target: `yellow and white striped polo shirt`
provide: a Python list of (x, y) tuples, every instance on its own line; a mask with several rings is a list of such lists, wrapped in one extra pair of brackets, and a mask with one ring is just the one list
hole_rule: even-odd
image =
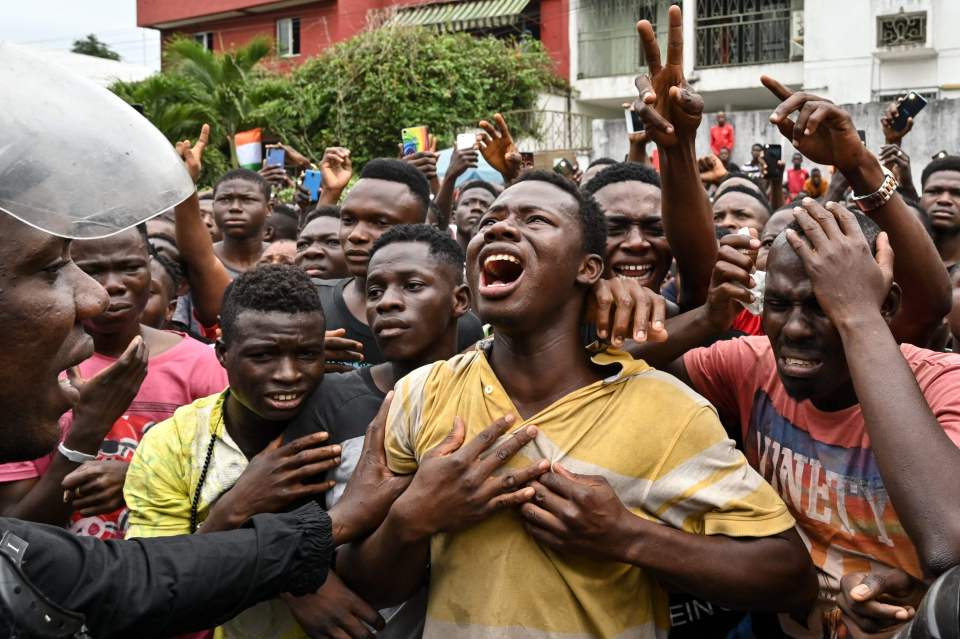
[[(388, 465), (397, 473), (413, 473), (423, 455), (446, 438), (457, 415), (466, 420), (468, 441), (504, 413), (519, 416), (513, 430), (535, 423), (539, 436), (512, 459), (510, 465), (521, 468), (544, 458), (577, 473), (605, 476), (622, 501), (635, 515), (696, 534), (763, 537), (789, 530), (795, 523), (780, 498), (750, 466), (726, 435), (711, 404), (673, 377), (613, 349), (593, 356), (594, 363), (608, 367), (610, 376), (566, 395), (527, 420), (522, 420), (491, 368), (484, 352), (479, 349), (416, 370), (398, 382), (388, 421), (387, 442)], [(518, 512), (509, 509), (461, 532), (435, 535), (431, 544), (431, 578), (425, 638), (481, 639), (582, 638), (653, 638), (667, 635), (667, 597), (651, 575), (632, 565), (558, 554), (540, 545), (525, 532)]]

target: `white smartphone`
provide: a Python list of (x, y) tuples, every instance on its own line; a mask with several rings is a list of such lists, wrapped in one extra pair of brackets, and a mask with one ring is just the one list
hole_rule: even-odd
[(459, 150), (470, 149), (474, 147), (476, 142), (476, 133), (462, 133), (457, 135), (456, 142), (456, 148)]

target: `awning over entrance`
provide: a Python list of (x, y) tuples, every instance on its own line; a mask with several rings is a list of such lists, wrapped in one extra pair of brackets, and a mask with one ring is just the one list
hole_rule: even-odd
[(508, 26), (518, 23), (522, 12), (531, 0), (466, 0), (461, 1), (415, 6), (400, 9), (387, 21), (386, 26), (429, 26), (448, 31), (459, 31), (496, 28)]

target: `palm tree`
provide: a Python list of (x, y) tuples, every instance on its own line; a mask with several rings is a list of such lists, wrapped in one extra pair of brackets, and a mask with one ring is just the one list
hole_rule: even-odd
[(229, 142), (231, 165), (237, 167), (238, 163), (234, 136), (238, 131), (255, 124), (257, 109), (261, 98), (253, 89), (254, 67), (273, 51), (273, 43), (268, 37), (259, 36), (233, 51), (217, 53), (206, 50), (202, 45), (190, 38), (184, 37), (174, 39), (166, 45), (167, 60), (176, 72), (195, 83), (199, 90), (197, 97), (199, 103), (219, 127)]

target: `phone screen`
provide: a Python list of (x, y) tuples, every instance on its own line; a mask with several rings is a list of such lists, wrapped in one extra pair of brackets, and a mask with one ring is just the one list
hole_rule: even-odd
[(282, 148), (270, 148), (267, 153), (266, 164), (269, 166), (278, 166), (283, 167), (285, 163), (285, 150)]
[(624, 110), (627, 132), (629, 134), (640, 132), (644, 130), (644, 125), (642, 120), (637, 112), (629, 108)]

